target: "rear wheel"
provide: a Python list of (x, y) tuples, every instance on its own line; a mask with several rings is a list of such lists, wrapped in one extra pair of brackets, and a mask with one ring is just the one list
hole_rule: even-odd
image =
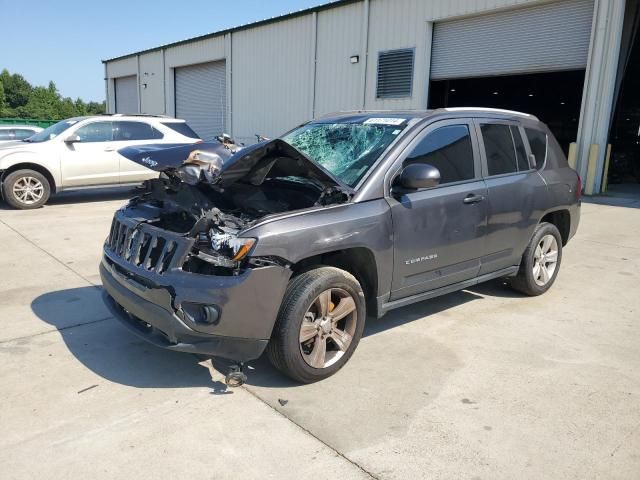
[(340, 369), (351, 357), (361, 337), (366, 317), (364, 294), (358, 281), (348, 272), (332, 267), (321, 267), (304, 273), (293, 279), (287, 288), (267, 351), (269, 359), (274, 366), (291, 378), (302, 383), (311, 383), (329, 377)]
[(536, 229), (523, 255), (518, 274), (511, 280), (511, 284), (514, 289), (531, 296), (539, 295), (547, 291), (555, 281), (560, 267), (562, 256), (562, 240), (559, 232), (555, 225), (548, 223), (541, 223)]
[(18, 170), (7, 175), (4, 180), (2, 185), (4, 198), (8, 204), (17, 209), (33, 209), (38, 208), (45, 204), (49, 198), (50, 194), (50, 185), (45, 176), (38, 172), (33, 170), (23, 169), (25, 170)]

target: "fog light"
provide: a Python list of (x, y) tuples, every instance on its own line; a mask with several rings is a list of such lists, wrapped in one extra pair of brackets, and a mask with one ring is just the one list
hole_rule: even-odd
[(220, 319), (219, 309), (214, 305), (207, 305), (184, 302), (182, 304), (182, 310), (187, 319), (196, 324), (217, 325)]

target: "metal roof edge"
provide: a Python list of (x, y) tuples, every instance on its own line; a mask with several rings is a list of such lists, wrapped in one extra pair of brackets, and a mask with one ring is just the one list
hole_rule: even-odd
[(204, 40), (227, 34), (245, 30), (302, 16), (312, 13), (327, 10), (341, 6), (360, 2), (365, 0), (336, 0), (323, 4), (293, 12), (245, 24), (190, 38), (166, 44), (151, 48), (101, 60), (103, 64), (114, 61), (128, 58), (181, 45), (197, 41)]

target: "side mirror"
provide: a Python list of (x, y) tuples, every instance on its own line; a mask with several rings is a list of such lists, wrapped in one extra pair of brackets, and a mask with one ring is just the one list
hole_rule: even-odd
[(79, 136), (77, 135), (71, 135), (67, 137), (64, 140), (65, 143), (74, 143), (81, 142), (81, 140)]
[(417, 164), (410, 164), (403, 169), (398, 179), (397, 184), (402, 188), (408, 190), (415, 190), (429, 188), (437, 186), (440, 182), (441, 178), (439, 170), (434, 166), (427, 164), (415, 163)]

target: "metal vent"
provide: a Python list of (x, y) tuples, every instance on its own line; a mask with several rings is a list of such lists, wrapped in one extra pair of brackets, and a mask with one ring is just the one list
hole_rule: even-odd
[(390, 98), (411, 97), (412, 92), (414, 61), (415, 49), (398, 49), (379, 53), (378, 64), (377, 81), (376, 98)]

